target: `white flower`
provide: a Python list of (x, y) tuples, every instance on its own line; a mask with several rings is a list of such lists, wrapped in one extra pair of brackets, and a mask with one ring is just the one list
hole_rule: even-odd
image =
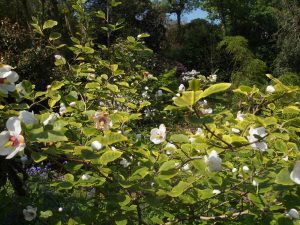
[(246, 172), (250, 171), (249, 167), (247, 166), (243, 166), (242, 169), (245, 173)]
[(19, 118), (15, 117), (12, 117), (8, 119), (6, 123), (6, 127), (8, 131), (4, 131), (0, 133), (0, 155), (5, 156), (7, 156), (6, 159), (10, 159), (16, 155), (18, 153), (22, 153), (26, 145), (25, 144), (24, 138), (21, 134), (22, 130), (21, 129), (21, 122)]
[(111, 146), (111, 150), (114, 151), (116, 151), (116, 148), (113, 146)]
[(45, 88), (50, 89), (51, 87), (51, 85), (47, 85), (47, 87)]
[(291, 180), (298, 184), (300, 184), (300, 161), (297, 161), (291, 173), (290, 172), (290, 176)]
[(253, 180), (252, 183), (253, 186), (258, 186), (259, 183), (255, 180)]
[(8, 94), (8, 92), (12, 92), (16, 90), (15, 82), (19, 79), (19, 75), (15, 72), (10, 70), (13, 68), (12, 67), (8, 65), (6, 65), (0, 64), (0, 92), (2, 92), (4, 94)]
[(190, 168), (188, 163), (186, 164), (182, 167), (182, 170), (186, 171), (190, 169), (188, 168)]
[(287, 155), (281, 159), (285, 160), (283, 161), (288, 161), (289, 159), (288, 155)]
[(217, 195), (221, 193), (221, 191), (216, 189), (215, 189), (211, 192), (216, 195)]
[(250, 128), (249, 132), (249, 136), (247, 136), (249, 143), (251, 143), (251, 147), (255, 150), (260, 149), (258, 150), (265, 151), (266, 151), (268, 147), (266, 143), (261, 141), (257, 141), (259, 140), (256, 136), (263, 138), (267, 135), (264, 127), (260, 127), (256, 128)]
[(232, 168), (232, 173), (233, 173), (237, 172), (237, 168)]
[(68, 106), (74, 107), (76, 104), (76, 102), (72, 102), (68, 104), (70, 105)]
[(33, 208), (32, 206), (27, 206), (25, 210), (24, 208), (23, 211), (24, 219), (27, 221), (31, 221), (35, 219), (37, 215), (37, 208)]
[(147, 86), (144, 87), (145, 90), (149, 90), (149, 87)]
[(62, 115), (66, 113), (66, 107), (64, 103), (61, 103), (60, 106), (59, 110), (59, 114)]
[(19, 118), (25, 125), (34, 124), (38, 123), (38, 119), (35, 117), (33, 112), (31, 112), (23, 110), (23, 111), (20, 112)]
[(100, 150), (103, 146), (102, 145), (99, 141), (93, 141), (91, 145), (92, 149), (96, 150)]
[(267, 85), (266, 92), (270, 93), (274, 93), (275, 92), (275, 88), (271, 85), (269, 85), (268, 87)]
[(231, 129), (233, 133), (240, 133), (240, 130), (236, 128), (233, 128)]
[(300, 217), (298, 211), (295, 209), (293, 208), (289, 210), (288, 214), (286, 214), (287, 216), (295, 219), (300, 219)]
[(213, 74), (209, 76), (208, 79), (210, 82), (216, 82), (217, 78), (217, 75), (215, 74)]
[(54, 58), (58, 60), (62, 59), (63, 57), (60, 55), (56, 54), (55, 56), (54, 54)]
[(155, 144), (159, 144), (165, 141), (166, 137), (166, 128), (164, 124), (162, 124), (158, 127), (160, 128), (155, 128), (151, 130), (150, 135), (150, 140)]
[(140, 134), (136, 134), (136, 139), (141, 139), (142, 137), (142, 135)]
[(196, 141), (196, 138), (192, 137), (190, 139), (189, 137), (189, 142), (192, 143)]
[(50, 114), (48, 118), (44, 121), (43, 122), (44, 127), (45, 126), (49, 124), (52, 124), (58, 117), (59, 119), (59, 114), (55, 113), (56, 114), (52, 113), (54, 114)]
[(240, 112), (242, 111), (238, 111), (236, 119), (240, 121), (243, 121), (246, 115), (242, 113)]
[(185, 91), (185, 86), (182, 84), (180, 84), (178, 88), (179, 92), (181, 92)]
[(220, 157), (219, 157), (217, 152), (214, 150), (213, 149), (209, 155), (204, 157), (204, 159), (209, 171), (212, 172), (217, 172), (222, 170), (222, 161)]
[(203, 129), (199, 128), (197, 128), (195, 135), (204, 135)]
[(129, 166), (130, 164), (131, 166), (131, 161), (130, 163), (127, 159), (123, 158), (122, 159), (120, 162), (120, 166), (121, 165), (125, 168)]
[(212, 108), (208, 108), (206, 109), (201, 109), (201, 112), (204, 114), (211, 114), (213, 112)]
[(90, 179), (91, 176), (87, 174), (83, 174), (81, 178), (82, 178), (82, 180), (86, 181)]
[(157, 96), (159, 97), (163, 95), (163, 91), (162, 90), (158, 90), (156, 93)]
[(165, 147), (166, 148), (176, 149), (176, 146), (173, 144), (168, 142)]
[(58, 209), (59, 212), (62, 212), (63, 210), (62, 206), (61, 208), (60, 206)]

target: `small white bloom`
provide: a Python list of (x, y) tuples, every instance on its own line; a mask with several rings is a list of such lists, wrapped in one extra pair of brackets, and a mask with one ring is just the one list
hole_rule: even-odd
[(20, 112), (19, 118), (25, 125), (34, 124), (38, 123), (38, 119), (35, 117), (33, 112), (31, 112), (23, 110), (23, 111)]
[(51, 87), (51, 85), (47, 85), (47, 89), (50, 89)]
[(198, 135), (204, 135), (203, 129), (199, 128), (198, 127), (195, 134)]
[(35, 219), (37, 215), (37, 208), (33, 208), (32, 206), (27, 206), (25, 210), (24, 208), (23, 211), (24, 219), (27, 221), (31, 221)]
[(158, 90), (156, 93), (157, 96), (159, 97), (163, 95), (163, 91), (162, 90)]
[(240, 130), (236, 128), (233, 128), (231, 129), (233, 133), (240, 133)]
[(160, 128), (155, 128), (151, 130), (150, 135), (150, 140), (155, 144), (159, 144), (165, 141), (166, 137), (166, 128), (164, 124), (162, 124), (158, 127)]
[(26, 145), (24, 139), (24, 138), (21, 134), (22, 130), (21, 129), (21, 122), (19, 118), (15, 117), (11, 117), (7, 120), (6, 125), (7, 131), (4, 131), (0, 133), (0, 155), (5, 156), (7, 156), (6, 159), (10, 159), (14, 157), (15, 155), (19, 153), (23, 153), (23, 151)]
[(216, 195), (217, 195), (221, 193), (221, 191), (216, 189), (215, 189), (211, 192)]
[(60, 106), (59, 110), (59, 114), (62, 115), (66, 113), (66, 107), (64, 103), (61, 103)]
[(213, 149), (209, 155), (204, 157), (204, 159), (209, 171), (212, 172), (217, 172), (222, 170), (222, 160), (219, 156), (217, 152), (214, 150)]
[(253, 186), (258, 186), (259, 183), (255, 180), (253, 180), (252, 183)]
[(149, 87), (147, 86), (144, 87), (145, 90), (149, 90)]
[(298, 211), (296, 209), (292, 208), (293, 209), (290, 209), (287, 215), (289, 217), (296, 219), (300, 219), (300, 217)]
[(270, 93), (274, 93), (275, 92), (275, 88), (271, 85), (269, 85), (268, 87), (267, 85), (266, 92)]
[(251, 143), (251, 147), (255, 150), (260, 149), (258, 150), (265, 151), (266, 151), (268, 147), (266, 143), (262, 141), (257, 141), (259, 140), (256, 136), (263, 138), (267, 135), (264, 127), (260, 127), (256, 128), (250, 128), (249, 132), (249, 136), (247, 136), (249, 143)]
[(179, 92), (181, 92), (185, 91), (185, 86), (182, 84), (180, 84), (178, 88)]
[(282, 158), (284, 161), (288, 161), (289, 159), (288, 155)]
[(291, 180), (298, 184), (300, 184), (300, 161), (297, 161), (291, 173), (290, 172), (290, 176)]
[(44, 121), (43, 122), (44, 127), (45, 126), (49, 124), (52, 124), (58, 117), (59, 119), (59, 114), (55, 113), (56, 114), (52, 113), (54, 114), (50, 114), (48, 118)]
[(74, 107), (76, 104), (76, 102), (72, 102), (68, 104), (70, 105), (68, 106)]
[(237, 168), (232, 168), (232, 173), (236, 173), (237, 172)]
[(173, 144), (168, 142), (165, 147), (165, 148), (169, 148), (176, 149), (176, 146)]
[(63, 58), (61, 55), (56, 54), (55, 56), (54, 54), (54, 58), (57, 60), (59, 60)]
[(189, 137), (189, 142), (192, 143), (196, 141), (196, 138), (192, 137), (190, 139)]
[(90, 179), (91, 176), (87, 174), (83, 174), (81, 178), (82, 178), (82, 180), (86, 181)]
[(62, 212), (63, 210), (62, 206), (61, 208), (60, 206), (58, 209), (59, 212)]
[(244, 114), (240, 111), (238, 111), (236, 119), (240, 121), (243, 121), (246, 115)]
[(16, 89), (15, 82), (19, 79), (19, 75), (15, 72), (10, 70), (12, 69), (12, 67), (8, 65), (6, 65), (0, 64), (0, 92), (2, 92), (4, 94), (8, 94), (8, 92), (14, 92)]
[[(176, 96), (179, 97), (181, 96), (180, 93), (177, 93)], [(173, 100), (175, 99), (173, 98), (172, 98)]]
[(201, 109), (201, 112), (204, 114), (212, 114), (213, 111), (212, 108), (207, 108), (205, 109)]
[(127, 159), (123, 158), (122, 159), (120, 162), (121, 165), (125, 168), (129, 166), (130, 164), (131, 166), (131, 161), (130, 163)]
[(182, 170), (186, 171), (190, 169), (188, 168), (190, 168), (188, 163), (186, 164), (182, 167)]
[(249, 172), (250, 170), (248, 166), (243, 166), (242, 169), (244, 172)]
[(215, 74), (213, 74), (209, 76), (208, 79), (210, 82), (216, 82), (217, 78), (217, 75)]
[(92, 149), (94, 150), (98, 150), (102, 149), (103, 146), (102, 145), (99, 141), (93, 141), (91, 145)]

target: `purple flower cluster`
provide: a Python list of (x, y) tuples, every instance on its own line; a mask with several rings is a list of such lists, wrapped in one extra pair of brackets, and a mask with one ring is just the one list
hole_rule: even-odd
[(27, 174), (31, 176), (35, 176), (46, 177), (48, 172), (52, 169), (50, 169), (51, 164), (49, 163), (48, 162), (45, 166), (42, 162), (41, 166), (36, 166), (32, 165), (30, 168), (26, 169)]

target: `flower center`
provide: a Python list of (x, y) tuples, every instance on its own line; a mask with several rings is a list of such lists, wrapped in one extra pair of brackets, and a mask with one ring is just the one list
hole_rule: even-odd
[(24, 139), (22, 135), (20, 135), (19, 138), (15, 136), (11, 136), (9, 139), (10, 142), (12, 147), (16, 147), (23, 143), (24, 143)]

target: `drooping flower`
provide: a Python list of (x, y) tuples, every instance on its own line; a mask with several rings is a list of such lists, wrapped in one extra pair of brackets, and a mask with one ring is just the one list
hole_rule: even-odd
[(274, 87), (271, 85), (270, 85), (266, 87), (266, 92), (269, 93), (274, 93), (276, 91)]
[(35, 117), (33, 112), (29, 112), (29, 111), (24, 110), (20, 112), (19, 117), (19, 118), (25, 125), (34, 124), (38, 123), (38, 119)]
[(214, 150), (213, 149), (209, 155), (204, 157), (205, 162), (208, 168), (208, 171), (213, 172), (217, 172), (222, 170), (222, 160), (219, 156), (217, 152)]
[(243, 121), (246, 115), (244, 114), (240, 111), (238, 111), (236, 119), (240, 121)]
[(95, 121), (95, 125), (96, 129), (103, 130), (107, 130), (112, 126), (112, 122), (111, 121), (108, 113), (100, 112), (96, 112), (93, 117), (93, 118)]
[(185, 86), (182, 84), (180, 84), (178, 88), (179, 92), (181, 92), (185, 91)]
[(16, 155), (17, 154), (23, 152), (24, 149), (26, 145), (25, 144), (24, 138), (21, 134), (22, 130), (21, 129), (21, 122), (19, 118), (15, 117), (12, 117), (8, 119), (6, 123), (6, 127), (8, 131), (4, 131), (0, 133), (0, 155), (5, 156), (7, 156), (6, 159), (10, 159)]
[(300, 184), (300, 161), (297, 161), (291, 173), (290, 172), (290, 176), (291, 180), (298, 184)]
[(150, 140), (155, 144), (159, 144), (165, 141), (166, 137), (166, 128), (164, 124), (162, 124), (158, 127), (160, 128), (155, 128), (151, 130), (150, 136)]
[(55, 113), (51, 114), (50, 114), (48, 118), (44, 121), (43, 122), (44, 127), (45, 126), (49, 124), (52, 124), (56, 119), (60, 117), (61, 116), (57, 113), (53, 114)]
[(27, 206), (25, 210), (24, 208), (23, 211), (24, 219), (27, 221), (31, 221), (35, 219), (37, 215), (37, 208), (33, 208), (32, 206)]
[(8, 65), (6, 65), (0, 64), (0, 92), (2, 92), (4, 94), (8, 94), (8, 92), (12, 92), (16, 90), (15, 82), (19, 79), (19, 75), (15, 72), (10, 70), (13, 68), (12, 67)]
[(99, 141), (93, 141), (91, 145), (92, 149), (96, 150), (100, 150), (103, 146), (102, 145)]
[(260, 127), (256, 128), (250, 128), (249, 132), (249, 136), (247, 136), (249, 143), (251, 143), (251, 147), (255, 150), (260, 149), (258, 150), (265, 151), (266, 151), (268, 147), (266, 143), (262, 141), (259, 141), (258, 137), (257, 139), (257, 135), (261, 139), (267, 136), (266, 132), (264, 127)]
[(211, 192), (216, 195), (217, 195), (221, 193), (221, 191), (217, 189), (215, 189)]
[(59, 113), (61, 116), (66, 113), (66, 107), (64, 103), (62, 103), (60, 104)]
[(296, 209), (292, 208), (293, 209), (290, 209), (288, 213), (286, 215), (289, 217), (296, 219), (300, 219), (300, 217), (298, 211)]
[(245, 166), (242, 167), (242, 170), (245, 172), (249, 172), (250, 171), (249, 167), (245, 165)]

